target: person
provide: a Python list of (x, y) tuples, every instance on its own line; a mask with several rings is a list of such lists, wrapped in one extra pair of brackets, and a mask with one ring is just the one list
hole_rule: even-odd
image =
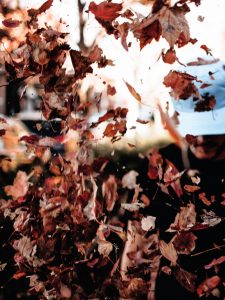
[[(147, 204), (139, 212), (139, 224), (137, 220), (137, 215), (131, 220), (128, 226), (128, 238), (124, 251), (121, 266), (124, 280), (129, 280), (137, 268), (138, 263), (142, 267), (143, 261), (150, 260), (147, 265), (149, 272), (149, 290), (146, 299), (164, 300), (170, 298), (174, 300), (217, 299), (224, 299), (225, 251), (225, 139), (225, 63), (220, 60), (212, 60), (198, 59), (177, 70), (183, 74), (189, 74), (195, 82), (192, 95), (182, 98), (172, 97), (171, 101), (174, 108), (176, 118), (176, 129), (183, 138), (187, 146), (182, 149), (175, 144), (171, 144), (157, 151), (151, 151), (139, 166), (138, 184), (141, 191), (140, 200), (148, 199)], [(151, 220), (155, 220), (155, 224), (146, 228), (143, 227), (143, 217), (146, 221), (147, 216), (151, 216)], [(130, 253), (139, 253), (139, 259), (130, 259)]]

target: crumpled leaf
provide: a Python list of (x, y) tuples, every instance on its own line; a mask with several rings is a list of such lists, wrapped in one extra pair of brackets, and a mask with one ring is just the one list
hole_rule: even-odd
[(221, 280), (219, 276), (216, 275), (209, 278), (208, 278), (201, 283), (197, 288), (197, 293), (199, 297), (202, 297), (204, 295), (209, 295), (212, 291), (215, 288), (220, 284)]
[(165, 241), (161, 240), (159, 242), (159, 248), (162, 255), (172, 263), (172, 265), (176, 265), (176, 264), (178, 257), (176, 250), (172, 242), (169, 242), (168, 245)]
[(22, 171), (18, 171), (16, 177), (13, 182), (13, 185), (11, 185), (5, 186), (5, 191), (8, 196), (12, 196), (13, 200), (17, 200), (18, 198), (23, 197), (27, 194), (29, 186), (28, 177), (26, 173)]
[(121, 203), (121, 207), (127, 210), (133, 212), (131, 211), (136, 211), (140, 209), (138, 208), (143, 208), (145, 205), (143, 203), (139, 202), (135, 202), (133, 203)]
[(120, 296), (125, 299), (127, 299), (132, 298), (137, 299), (138, 295), (140, 298), (140, 295), (145, 295), (147, 292), (149, 288), (149, 283), (144, 280), (141, 278), (131, 278), (128, 282), (128, 284), (126, 288), (122, 289), (120, 289)]
[(140, 47), (141, 49), (150, 42), (154, 39), (158, 41), (161, 36), (166, 39), (169, 44), (170, 48), (173, 48), (176, 43), (181, 47), (188, 43), (190, 41), (190, 37), (189, 26), (185, 17), (185, 11), (176, 7), (172, 7), (164, 6), (155, 13), (151, 14), (144, 19), (139, 23), (135, 24), (133, 27), (134, 36), (140, 40)]
[(198, 98), (200, 98), (197, 88), (193, 82), (195, 80), (197, 80), (197, 78), (187, 73), (176, 71), (170, 71), (164, 78), (163, 83), (166, 87), (170, 87), (172, 90), (172, 95), (176, 100), (181, 99), (185, 100), (186, 99), (193, 95)]
[(111, 252), (113, 249), (113, 244), (108, 241), (104, 240), (98, 240), (98, 252), (105, 257), (108, 257)]
[(122, 186), (123, 188), (134, 189), (136, 187), (137, 183), (136, 184), (136, 179), (139, 174), (139, 173), (133, 170), (131, 170), (122, 177)]
[(174, 223), (171, 224), (169, 229), (168, 230), (168, 231), (179, 230), (188, 230), (193, 226), (196, 224), (196, 216), (195, 205), (191, 203), (185, 207), (181, 207), (180, 212), (176, 215)]
[(223, 220), (220, 217), (215, 214), (215, 212), (211, 211), (202, 210), (206, 213), (200, 216), (203, 221), (202, 225), (214, 226), (220, 223)]
[(152, 216), (146, 216), (148, 217), (143, 217), (141, 221), (141, 226), (144, 231), (146, 231), (153, 230), (155, 227), (155, 223), (156, 217)]
[(110, 175), (108, 179), (104, 182), (103, 181), (102, 188), (102, 194), (103, 196), (106, 200), (106, 207), (107, 211), (112, 211), (113, 209), (118, 196), (117, 189), (117, 181), (115, 176), (114, 175)]
[(190, 254), (195, 248), (195, 241), (197, 238), (192, 232), (182, 231), (184, 232), (177, 233), (177, 234), (173, 239), (173, 244), (178, 254)]

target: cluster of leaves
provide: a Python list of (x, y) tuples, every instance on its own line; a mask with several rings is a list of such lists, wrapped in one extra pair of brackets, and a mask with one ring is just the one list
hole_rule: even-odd
[[(86, 53), (71, 49), (66, 40), (67, 34), (48, 27), (38, 28), (38, 16), (47, 11), (51, 6), (54, 0), (48, 0), (38, 9), (29, 9), (28, 15), (26, 40), (14, 51), (8, 55), (5, 65), (10, 81), (17, 79), (29, 84), (29, 80), (34, 77), (42, 84), (42, 113), (46, 120), (60, 119), (62, 133), (57, 138), (42, 137), (34, 135), (21, 137), (20, 142), (26, 145), (27, 152), (32, 154), (42, 162), (33, 166), (31, 172), (18, 171), (12, 182), (3, 187), (4, 195), (0, 202), (1, 214), (12, 221), (14, 230), (8, 241), (15, 251), (14, 258), (16, 271), (11, 280), (27, 279), (30, 285), (25, 294), (37, 295), (38, 299), (64, 299), (109, 298), (113, 295), (117, 298), (141, 297), (153, 291), (157, 275), (161, 271), (176, 278), (181, 285), (191, 292), (197, 291), (198, 296), (208, 295), (218, 287), (222, 282), (218, 274), (204, 280), (196, 286), (196, 275), (180, 266), (180, 256), (189, 255), (195, 250), (197, 237), (194, 232), (213, 226), (222, 221), (213, 212), (204, 214), (200, 222), (192, 196), (199, 188), (196, 177), (191, 184), (182, 186), (180, 182), (183, 172), (179, 172), (172, 163), (166, 160), (166, 169), (161, 154), (155, 152), (148, 157), (148, 169), (145, 176), (157, 183), (156, 191), (160, 190), (166, 195), (170, 195), (171, 189), (179, 199), (185, 189), (188, 195), (188, 201), (177, 209), (177, 214), (167, 230), (173, 232), (173, 238), (167, 241), (160, 237), (156, 229), (157, 217), (145, 214), (145, 209), (151, 206), (153, 199), (140, 186), (136, 181), (138, 174), (135, 170), (114, 172), (108, 158), (93, 158), (90, 152), (90, 141), (95, 138), (90, 130), (107, 121), (103, 136), (111, 138), (112, 143), (118, 141), (126, 132), (126, 118), (128, 110), (121, 107), (110, 109), (90, 125), (83, 111), (96, 104), (91, 102), (79, 103), (79, 87), (87, 74), (93, 72), (92, 63), (102, 67), (113, 64), (103, 54), (102, 50), (96, 45)], [(174, 46), (182, 47), (192, 41), (185, 15), (189, 10), (188, 3), (193, 2), (199, 6), (200, 0), (180, 0), (172, 7), (165, 1), (156, 0), (153, 5), (151, 14), (145, 18), (140, 17), (129, 10), (121, 12), (124, 5), (105, 1), (99, 4), (90, 3), (89, 9), (95, 16), (97, 21), (105, 28), (107, 33), (121, 39), (122, 46), (128, 51), (130, 44), (125, 40), (130, 31), (140, 42), (141, 49), (154, 39), (158, 41), (162, 37), (166, 39), (169, 45), (167, 53), (163, 54), (164, 61), (171, 63), (177, 60)], [(196, 96), (197, 90), (193, 82), (198, 79), (187, 74), (172, 71), (165, 79), (165, 85), (173, 88), (176, 97), (185, 99), (192, 95)], [(128, 252), (127, 257), (134, 263), (127, 271), (128, 280), (124, 280), (120, 267), (123, 248), (130, 232), (126, 230), (128, 223), (143, 239), (143, 248)], [(59, 154), (51, 156), (50, 148), (63, 140), (63, 136), (70, 129), (78, 132), (80, 137), (78, 150), (70, 159)], [(224, 261), (224, 255), (203, 266), (206, 270), (220, 266)], [(75, 74), (68, 74), (63, 66), (66, 58), (71, 59)], [(214, 202), (201, 191), (198, 199), (208, 207)], [(15, 20), (4, 20), (3, 24), (11, 29), (21, 25)], [(125, 82), (132, 95), (140, 102), (140, 96), (129, 84)], [(108, 94), (115, 94), (115, 89), (108, 84)], [(130, 20), (121, 24), (116, 20), (120, 17)], [(171, 265), (160, 266), (164, 258)], [(209, 98), (207, 107), (212, 106), (213, 99)]]

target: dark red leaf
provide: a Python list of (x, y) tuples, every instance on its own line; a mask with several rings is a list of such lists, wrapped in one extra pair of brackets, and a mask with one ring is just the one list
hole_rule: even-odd
[(15, 28), (19, 26), (19, 25), (23, 22), (18, 20), (14, 20), (11, 18), (7, 19), (6, 19), (2, 21), (2, 24), (6, 27), (11, 28)]
[(122, 10), (122, 4), (105, 1), (104, 1), (99, 4), (92, 2), (89, 5), (89, 11), (93, 13), (94, 14), (96, 18), (101, 19), (101, 20), (111, 22), (119, 16), (119, 14), (118, 12)]

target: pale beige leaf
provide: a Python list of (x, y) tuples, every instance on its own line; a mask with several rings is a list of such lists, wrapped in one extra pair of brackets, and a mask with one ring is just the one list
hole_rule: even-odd
[(109, 242), (105, 240), (99, 240), (98, 243), (98, 252), (105, 257), (108, 257), (109, 255), (113, 249), (113, 247), (112, 243)]
[(168, 244), (162, 240), (159, 243), (159, 248), (161, 252), (162, 255), (172, 263), (172, 265), (176, 265), (176, 263), (178, 256), (176, 251), (172, 242), (168, 243)]
[(141, 226), (144, 231), (146, 231), (153, 230), (155, 227), (155, 223), (156, 217), (152, 216), (146, 216), (148, 217), (143, 217), (141, 221)]
[(22, 171), (18, 171), (18, 172), (13, 182), (13, 185), (11, 185), (5, 186), (5, 191), (8, 196), (12, 196), (13, 200), (15, 200), (19, 198), (19, 197), (23, 197), (27, 194), (29, 186), (28, 177), (26, 173)]

